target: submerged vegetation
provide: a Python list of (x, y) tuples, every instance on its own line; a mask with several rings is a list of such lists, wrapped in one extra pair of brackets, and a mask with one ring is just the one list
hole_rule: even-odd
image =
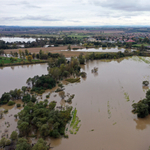
[(70, 79), (67, 79), (65, 80), (71, 83), (80, 82), (80, 78), (68, 78)]
[(78, 131), (81, 125), (79, 125), (80, 121), (78, 117), (77, 116), (77, 112), (76, 107), (72, 112), (72, 119), (70, 124), (70, 128), (69, 132), (72, 134), (76, 134)]
[(130, 100), (129, 96), (127, 92), (124, 93), (125, 98), (127, 101), (128, 103)]

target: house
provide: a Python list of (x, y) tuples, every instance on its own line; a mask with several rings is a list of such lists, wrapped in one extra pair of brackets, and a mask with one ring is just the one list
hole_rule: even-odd
[(95, 42), (97, 40), (93, 38), (88, 38), (88, 40), (86, 41), (91, 42)]
[(130, 39), (127, 41), (125, 42), (131, 42), (131, 43), (136, 41)]

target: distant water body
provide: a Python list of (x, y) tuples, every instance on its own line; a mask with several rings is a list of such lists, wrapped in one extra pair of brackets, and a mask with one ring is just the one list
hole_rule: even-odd
[(36, 39), (32, 38), (28, 38), (14, 37), (0, 37), (0, 40), (4, 40), (3, 41), (11, 43), (12, 42), (26, 42), (24, 43), (36, 41)]

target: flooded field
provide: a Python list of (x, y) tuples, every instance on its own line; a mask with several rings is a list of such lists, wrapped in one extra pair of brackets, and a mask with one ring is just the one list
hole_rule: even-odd
[[(81, 83), (67, 84), (65, 82), (65, 94), (75, 94), (75, 96), (71, 103), (69, 104), (62, 100), (58, 93), (51, 92), (56, 89), (46, 91), (39, 100), (44, 100), (47, 94), (50, 94), (49, 101), (53, 100), (57, 101), (57, 106), (67, 106), (65, 105), (73, 106), (74, 110), (76, 107), (76, 117), (80, 120), (79, 125), (80, 127), (77, 133), (73, 132), (72, 134), (69, 123), (66, 127), (66, 134), (70, 135), (68, 139), (50, 139), (50, 141), (54, 150), (148, 150), (150, 143), (150, 116), (144, 119), (138, 119), (136, 115), (132, 113), (132, 104), (136, 102), (145, 97), (145, 93), (149, 89), (142, 86), (142, 82), (147, 79), (150, 83), (150, 62), (149, 58), (134, 57), (123, 59), (108, 61), (110, 60), (100, 60), (89, 62), (85, 65), (81, 69), (87, 73), (87, 79), (81, 79)], [(0, 70), (0, 75), (2, 74), (0, 82), (1, 95), (4, 91), (8, 91), (15, 88), (15, 86), (19, 88), (24, 85), (27, 78), (35, 75), (46, 74), (47, 70), (46, 71), (47, 66), (45, 63), (40, 65), (27, 66), (21, 67), (14, 67), (13, 71), (11, 67), (4, 68)], [(4, 115), (5, 119), (0, 120), (1, 125), (0, 130), (4, 130), (5, 122), (7, 122), (7, 118), (13, 118), (9, 121), (12, 126), (8, 127), (9, 132), (16, 127), (16, 121), (14, 117), (9, 115), (13, 114), (13, 115), (19, 111), (17, 108), (10, 108), (8, 114)], [(98, 73), (92, 73), (91, 71), (94, 67), (98, 67)], [(3, 106), (2, 108), (7, 106)]]
[(29, 77), (34, 77), (36, 75), (40, 75), (49, 73), (47, 71), (47, 64), (34, 64), (32, 65), (26, 65), (18, 66), (4, 67), (0, 67), (0, 98), (1, 96), (4, 92), (9, 92), (10, 90), (14, 90), (16, 88), (21, 88), (22, 86), (26, 86), (26, 82)]
[[(118, 51), (124, 52), (126, 49), (124, 48), (113, 47), (109, 48), (103, 47), (99, 47), (101, 48), (87, 48), (86, 50), (86, 48), (75, 50), (70, 50), (73, 52), (120, 52)], [(131, 52), (132, 51), (134, 50), (132, 49), (127, 49), (127, 50)], [(64, 51), (69, 51), (67, 50), (61, 50)]]
[(28, 38), (14, 37), (0, 37), (0, 40), (2, 40), (9, 43), (14, 42), (23, 42), (27, 43), (28, 41), (32, 42), (37, 40), (33, 38)]

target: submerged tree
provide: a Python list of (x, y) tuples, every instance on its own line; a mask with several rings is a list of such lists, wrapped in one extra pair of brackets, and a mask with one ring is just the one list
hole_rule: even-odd
[(16, 150), (31, 150), (31, 146), (28, 142), (27, 139), (23, 138), (19, 138), (16, 146)]
[(47, 146), (47, 142), (45, 141), (41, 138), (40, 138), (37, 143), (33, 146), (32, 150), (48, 150), (49, 147)]

